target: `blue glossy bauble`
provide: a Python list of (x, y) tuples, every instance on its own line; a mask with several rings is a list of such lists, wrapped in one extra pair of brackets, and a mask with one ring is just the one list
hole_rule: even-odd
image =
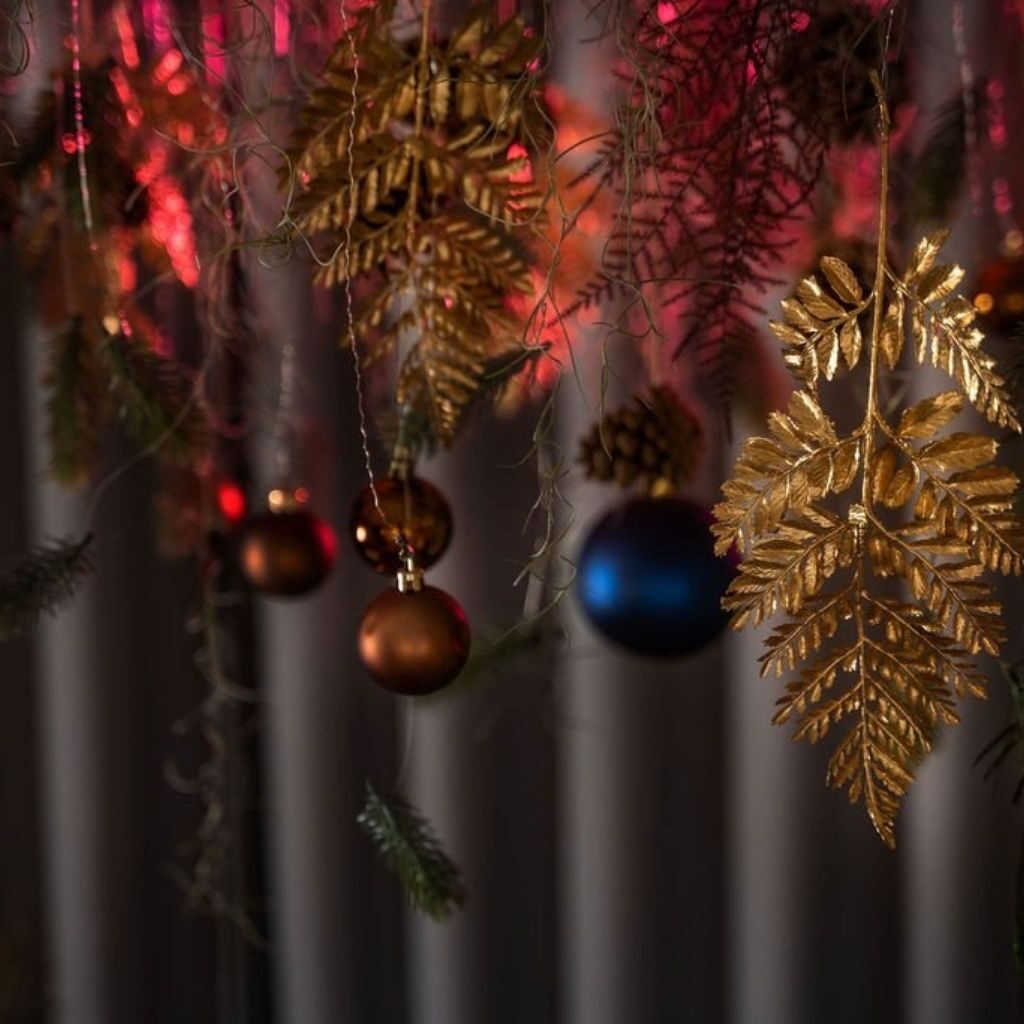
[(579, 560), (577, 594), (588, 619), (605, 636), (633, 652), (663, 657), (691, 653), (714, 639), (725, 628), (729, 617), (721, 608), (721, 599), (735, 572), (735, 557), (720, 558), (714, 554), (710, 513), (692, 502), (674, 498), (636, 499), (612, 510), (595, 525), (584, 544)]

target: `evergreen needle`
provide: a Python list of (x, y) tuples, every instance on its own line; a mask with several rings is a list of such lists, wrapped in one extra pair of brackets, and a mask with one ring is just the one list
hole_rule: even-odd
[(369, 837), (388, 867), (399, 879), (412, 906), (436, 920), (442, 920), (465, 901), (466, 894), (458, 868), (445, 852), (430, 825), (419, 813), (401, 798), (394, 795), (382, 797), (368, 781), (365, 806), (356, 820)]
[(0, 578), (0, 640), (14, 639), (34, 629), (43, 614), (53, 614), (70, 601), (83, 580), (92, 570), (92, 561), (89, 554), (92, 538), (91, 534), (79, 539), (61, 539), (41, 545), (32, 550)]

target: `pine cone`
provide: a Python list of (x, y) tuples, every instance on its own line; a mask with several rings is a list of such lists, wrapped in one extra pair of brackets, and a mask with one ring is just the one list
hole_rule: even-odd
[(669, 388), (657, 387), (648, 398), (636, 396), (627, 405), (607, 413), (581, 442), (579, 458), (588, 478), (604, 481), (613, 481), (625, 489), (638, 483), (648, 490), (662, 489), (675, 490), (692, 477), (699, 463), (702, 447), (702, 433), (699, 420)]

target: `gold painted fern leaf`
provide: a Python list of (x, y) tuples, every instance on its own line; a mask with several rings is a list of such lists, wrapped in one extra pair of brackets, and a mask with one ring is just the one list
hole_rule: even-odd
[[(985, 679), (975, 664), (977, 654), (997, 654), (1005, 634), (1000, 608), (984, 573), (1020, 574), (1024, 560), (1024, 522), (1013, 510), (1018, 477), (994, 462), (998, 444), (991, 437), (947, 429), (968, 402), (994, 424), (1020, 432), (1020, 423), (992, 359), (983, 350), (971, 303), (952, 294), (964, 274), (958, 267), (937, 263), (945, 232), (929, 235), (917, 245), (902, 276), (887, 264), (888, 114), (880, 99), (882, 174), (876, 271), (869, 291), (838, 258), (821, 261), (822, 278), (808, 277), (782, 305), (783, 320), (770, 324), (803, 388), (769, 420), (769, 436), (748, 439), (714, 514), (717, 549), (722, 555), (735, 545), (747, 555), (722, 605), (733, 613), (736, 629), (781, 614), (761, 659), (762, 676), (798, 672), (779, 701), (774, 722), (795, 724), (794, 738), (817, 742), (833, 731), (840, 734), (827, 770), (827, 784), (862, 802), (885, 844), (894, 845), (894, 820), (918, 763), (931, 750), (938, 725), (957, 723), (954, 698), (985, 695)], [(882, 405), (883, 377), (902, 363), (933, 364), (957, 385), (894, 414)], [(844, 370), (867, 376), (864, 418), (845, 435), (822, 408), (817, 387)], [(901, 580), (908, 597), (900, 597), (889, 580)]]
[[(326, 238), (335, 254), (318, 271), (318, 280), (329, 287), (357, 277), (365, 279), (354, 325), (368, 366), (395, 353), (399, 360), (396, 402), (430, 427), (434, 439), (450, 444), (473, 403), (491, 386), (488, 374), (494, 360), (522, 350), (519, 326), (507, 307), (507, 298), (531, 290), (527, 227), (543, 200), (531, 182), (529, 154), (536, 152), (545, 128), (538, 114), (534, 69), (544, 43), (517, 18), (498, 25), (491, 10), (475, 7), (443, 44), (431, 39), (430, 0), (422, 0), (418, 47), (402, 44), (392, 36), (393, 2), (365, 8), (357, 27), (358, 73), (356, 77), (349, 40), (342, 39), (304, 110), (290, 149), (290, 185), (295, 190), (289, 213), (298, 230)], [(346, 227), (352, 243), (345, 252)]]

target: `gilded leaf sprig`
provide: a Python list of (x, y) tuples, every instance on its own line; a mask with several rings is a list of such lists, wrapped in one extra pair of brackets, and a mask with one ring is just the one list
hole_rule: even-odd
[[(366, 279), (355, 323), (367, 366), (398, 352), (397, 404), (428, 424), (434, 439), (450, 445), (473, 402), (496, 385), (495, 365), (519, 368), (520, 328), (508, 309), (508, 298), (531, 290), (526, 232), (543, 199), (531, 183), (529, 155), (537, 150), (543, 122), (538, 116), (533, 73), (544, 44), (517, 17), (498, 25), (491, 11), (476, 7), (443, 44), (431, 38), (430, 0), (424, 0), (419, 12), (420, 32), (416, 48), (405, 47), (392, 35), (393, 2), (365, 8), (358, 23), (358, 71), (353, 67), (351, 47), (343, 39), (328, 63), (321, 83), (309, 98), (290, 149), (291, 220), (298, 230), (327, 237), (335, 248), (318, 272), (319, 282), (334, 286), (349, 277)], [(342, 241), (349, 226), (352, 240), (346, 253)]]
[[(953, 294), (964, 272), (938, 260), (947, 232), (930, 234), (915, 247), (901, 276), (886, 262), (889, 114), (879, 88), (882, 161), (876, 269), (871, 288), (865, 288), (845, 262), (826, 256), (820, 274), (803, 280), (770, 327), (784, 346), (786, 361), (803, 387), (769, 421), (769, 436), (748, 439), (716, 511), (715, 535), (719, 554), (736, 546), (747, 555), (724, 601), (737, 628), (781, 614), (761, 659), (762, 676), (798, 672), (779, 701), (774, 722), (796, 724), (794, 738), (817, 742), (833, 732), (841, 733), (828, 765), (827, 783), (862, 801), (881, 839), (894, 846), (894, 820), (918, 763), (931, 750), (938, 725), (956, 723), (955, 698), (985, 695), (985, 678), (974, 663), (977, 654), (997, 654), (1005, 635), (1000, 608), (984, 573), (1020, 574), (1024, 563), (1024, 523), (1013, 507), (1019, 480), (1011, 470), (994, 464), (998, 444), (991, 436), (948, 429), (968, 403), (995, 425), (1020, 432), (1019, 420), (966, 300)], [(881, 401), (884, 374), (910, 362), (933, 365), (949, 375), (956, 387), (928, 397), (894, 415)], [(850, 434), (841, 434), (820, 403), (819, 386), (844, 372), (867, 373), (864, 416)], [(897, 597), (887, 579), (903, 581), (909, 598)]]

